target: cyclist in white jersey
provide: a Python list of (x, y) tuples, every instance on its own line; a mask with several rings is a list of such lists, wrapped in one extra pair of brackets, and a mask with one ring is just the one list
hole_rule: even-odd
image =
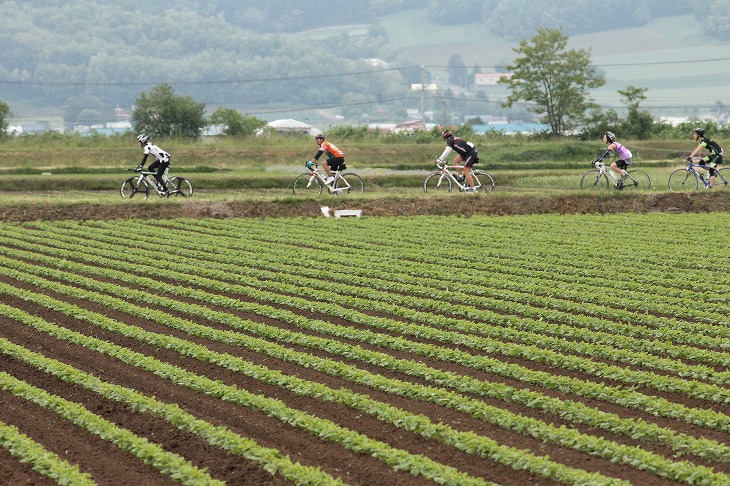
[(617, 182), (617, 187), (622, 190), (623, 186), (623, 182), (627, 174), (626, 170), (632, 163), (632, 154), (630, 150), (618, 142), (617, 143), (615, 133), (608, 131), (606, 131), (603, 136), (603, 142), (608, 145), (606, 151), (594, 162), (602, 162), (612, 151), (618, 159), (610, 164), (611, 169), (620, 176), (619, 180)]
[(142, 171), (149, 155), (153, 156), (155, 160), (148, 168), (149, 171), (156, 171), (155, 177), (163, 193), (168, 193), (168, 189), (164, 180), (163, 175), (171, 163), (171, 155), (151, 142), (151, 137), (145, 134), (140, 134), (136, 139), (145, 152), (142, 160), (136, 169), (138, 172)]

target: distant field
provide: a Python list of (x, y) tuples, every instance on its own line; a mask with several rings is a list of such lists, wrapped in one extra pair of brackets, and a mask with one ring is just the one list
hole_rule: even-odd
[[(623, 108), (618, 91), (630, 85), (649, 88), (647, 100), (643, 104), (658, 116), (674, 114), (690, 107), (698, 107), (694, 114), (699, 115), (706, 113), (720, 100), (726, 101), (730, 86), (730, 64), (727, 60), (729, 43), (717, 41), (703, 32), (703, 26), (690, 15), (657, 19), (642, 28), (620, 29), (570, 37), (569, 48), (591, 50), (593, 63), (605, 72), (606, 84), (594, 93), (595, 100), (605, 107)], [(431, 24), (423, 8), (393, 15), (379, 23), (388, 31), (391, 43), (404, 51), (404, 56), (415, 64), (427, 66), (435, 76), (445, 80), (449, 57), (459, 53), (468, 69), (477, 64), (486, 70), (513, 62), (516, 43), (505, 41), (492, 35), (479, 23), (454, 26), (439, 26)], [(507, 91), (503, 87), (486, 88), (489, 99), (505, 99)], [(719, 59), (711, 62), (696, 62), (702, 59)], [(428, 25), (428, 37), (424, 36), (424, 25)]]

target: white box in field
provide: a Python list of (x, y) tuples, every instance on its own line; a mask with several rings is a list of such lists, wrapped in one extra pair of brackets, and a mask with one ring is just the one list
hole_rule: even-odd
[[(347, 217), (361, 217), (362, 210), (334, 210), (334, 218)], [(320, 208), (322, 213), (324, 217), (331, 217), (330, 210), (329, 206), (325, 206)]]
[(362, 211), (363, 210), (336, 210), (334, 213), (335, 218), (346, 217), (361, 217)]

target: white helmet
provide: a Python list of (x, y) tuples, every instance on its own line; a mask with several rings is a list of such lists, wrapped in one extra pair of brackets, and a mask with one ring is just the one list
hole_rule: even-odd
[(151, 137), (143, 133), (143, 134), (138, 135), (136, 139), (139, 143), (144, 143), (148, 142), (151, 138)]

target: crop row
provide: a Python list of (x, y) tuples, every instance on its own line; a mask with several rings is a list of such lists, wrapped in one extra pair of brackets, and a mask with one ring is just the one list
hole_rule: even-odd
[[(170, 336), (151, 333), (119, 323), (72, 305), (0, 284), (0, 288), (4, 293), (41, 304), (58, 311), (152, 345), (169, 349), (287, 388), (298, 393), (350, 406), (413, 432), (442, 441), (473, 454), (481, 455), (523, 467), (567, 483), (586, 481), (603, 484), (607, 479), (569, 469), (523, 451), (510, 450), (487, 438), (456, 431), (445, 425), (432, 423), (426, 417), (414, 415), (342, 389), (336, 390), (247, 363), (239, 359), (210, 351), (203, 347)], [(351, 381), (411, 398), (428, 400), (467, 413), (472, 416), (529, 434), (546, 442), (554, 442), (583, 451), (634, 465), (641, 464), (641, 468), (678, 481), (691, 477), (702, 477), (708, 480), (722, 480), (724, 476), (714, 474), (706, 468), (684, 461), (676, 462), (640, 449), (581, 434), (575, 431), (543, 424), (533, 419), (524, 418), (485, 404), (434, 388), (413, 385), (382, 377), (280, 347), (277, 354), (270, 343), (258, 342), (250, 347), (266, 351), (279, 358), (345, 377)], [(109, 344), (71, 332), (22, 314), (15, 310), (0, 305), (0, 314), (9, 315), (30, 325), (61, 338), (110, 354), (160, 375), (168, 375), (178, 383), (185, 382), (196, 389), (229, 400), (233, 391), (226, 387), (210, 388), (214, 385), (201, 377), (194, 377), (148, 358), (141, 364), (139, 355), (118, 349), (110, 349)], [(89, 299), (122, 310), (160, 320), (171, 320), (167, 313), (138, 308), (130, 304), (112, 305), (114, 299), (88, 295)], [(459, 484), (470, 484), (470, 479), (448, 471), (443, 472), (421, 459), (418, 469), (425, 477), (453, 478)], [(206, 338), (243, 345), (246, 339), (235, 334), (207, 329), (201, 331)], [(79, 297), (73, 288), (47, 282), (55, 291)], [(322, 438), (332, 425), (328, 423), (323, 426), (309, 425)], [(362, 445), (360, 451), (372, 454), (385, 455), (376, 448)], [(263, 407), (247, 396), (239, 401), (241, 405)], [(275, 407), (265, 408), (267, 414), (279, 416)], [(336, 434), (328, 432), (326, 436), (329, 440), (339, 440)], [(723, 453), (719, 444), (712, 444), (717, 452)], [(286, 412), (280, 415), (293, 421)], [(191, 335), (202, 334), (189, 329)]]
[[(611, 378), (634, 385), (650, 386), (661, 390), (684, 393), (694, 397), (705, 399), (722, 403), (728, 400), (725, 390), (712, 385), (684, 381), (661, 375), (639, 371), (632, 371), (561, 354), (539, 348), (545, 345), (545, 340), (535, 342), (528, 346), (511, 346), (502, 341), (473, 337), (459, 333), (423, 327), (417, 324), (411, 325), (368, 316), (354, 310), (345, 308), (335, 304), (327, 305), (327, 312), (335, 312), (353, 322), (358, 322), (386, 329), (397, 330), (401, 333), (427, 337), (434, 340), (454, 344), (465, 345), (471, 348), (492, 351), (496, 350), (508, 356), (519, 356), (531, 360), (544, 362), (583, 372)], [(287, 305), (297, 305), (301, 308), (311, 308), (311, 299), (298, 299), (288, 295), (283, 299), (259, 289), (264, 284), (249, 278), (248, 285), (223, 284), (224, 287), (240, 294), (247, 294), (259, 300), (273, 302), (286, 300)], [(217, 288), (221, 287), (219, 281), (205, 278), (173, 275), (176, 280)], [(120, 262), (120, 268), (128, 267), (132, 260), (144, 264), (154, 264), (153, 259), (149, 257), (130, 256), (130, 262)], [(107, 255), (100, 249), (101, 255), (96, 257), (99, 264), (104, 260), (109, 264), (111, 256), (118, 253), (111, 249)], [(451, 319), (450, 325), (443, 324), (439, 327), (460, 329)], [(279, 290), (295, 292), (296, 287), (288, 288), (279, 283)], [(80, 248), (76, 247), (72, 253), (79, 258), (83, 256)], [(355, 299), (354, 308), (359, 304), (366, 305), (367, 300)], [(208, 264), (199, 273), (214, 272)], [(466, 364), (476, 358), (461, 359), (460, 364)], [(392, 310), (380, 306), (379, 311), (388, 311), (392, 314)], [(411, 308), (403, 313), (417, 314)], [(431, 323), (438, 318), (430, 316)], [(463, 331), (469, 332), (473, 329), (467, 327)], [(225, 271), (220, 277), (226, 279)], [(184, 288), (179, 292), (187, 292)], [(683, 367), (689, 369), (688, 365)]]
[[(563, 465), (557, 457), (548, 458), (395, 406), (395, 397), (451, 409), (509, 431), (688, 484), (721, 484), (729, 479), (724, 473), (673, 456), (690, 455), (712, 463), (727, 463), (730, 445), (719, 439), (730, 430), (730, 417), (714, 407), (730, 403), (728, 355), (730, 340), (720, 318), (729, 304), (713, 295), (714, 309), (682, 294), (682, 279), (671, 278), (671, 267), (697, 275), (699, 286), (715, 278), (716, 271), (637, 251), (650, 270), (632, 281), (658, 294), (603, 300), (584, 283), (601, 281), (601, 252), (587, 252), (586, 266), (571, 260), (552, 281), (548, 270), (558, 268), (560, 250), (575, 256), (587, 243), (553, 235), (534, 241), (534, 248), (510, 259), (504, 257), (514, 229), (491, 229), (490, 248), (475, 260), (464, 254), (443, 256), (443, 248), (486, 230), (492, 219), (415, 219), (393, 221), (397, 229), (385, 236), (381, 221), (247, 220), (181, 220), (141, 226), (139, 221), (39, 223), (1, 226), (0, 265), (6, 283), (0, 283), (0, 294), (34, 304), (147, 346), (166, 349), (317, 401), (347, 407), (391, 425), (470, 454), (567, 483), (612, 484), (613, 478)], [(399, 450), (352, 429), (125, 348), (69, 330), (8, 306), (1, 306), (0, 314), (54, 337), (112, 357), (183, 386), (258, 411), (354, 451), (376, 456), (392, 467), (439, 482), (484, 484), (483, 480), (422, 456)], [(215, 350), (205, 342), (243, 349), (379, 392), (379, 398), (301, 378)], [(50, 371), (61, 364), (1, 340), (2, 352), (60, 377), (80, 370)], [(267, 450), (266, 467), (299, 483), (313, 482), (316, 472), (285, 461), (275, 466), (276, 450)], [(138, 318), (180, 331), (179, 338), (124, 323)], [(610, 404), (671, 420), (660, 425), (600, 404)], [(714, 432), (712, 440), (671, 423), (688, 423)], [(339, 250), (324, 261), (316, 250), (324, 239)], [(618, 288), (631, 279), (610, 271), (608, 288)], [(508, 410), (510, 402), (537, 412), (525, 415)], [(626, 439), (612, 440), (591, 434), (595, 428)], [(548, 424), (550, 414), (577, 428)], [(658, 444), (658, 453), (642, 449), (641, 442)], [(91, 389), (90, 375), (73, 382)], [(114, 319), (86, 308), (114, 311)], [(622, 230), (611, 226), (612, 237), (626, 237)], [(650, 281), (667, 282), (665, 294)], [(164, 248), (164, 265), (159, 260), (158, 248)], [(458, 365), (443, 371), (438, 363)], [(509, 382), (529, 385), (522, 390)], [(249, 450), (261, 447), (249, 440)]]

